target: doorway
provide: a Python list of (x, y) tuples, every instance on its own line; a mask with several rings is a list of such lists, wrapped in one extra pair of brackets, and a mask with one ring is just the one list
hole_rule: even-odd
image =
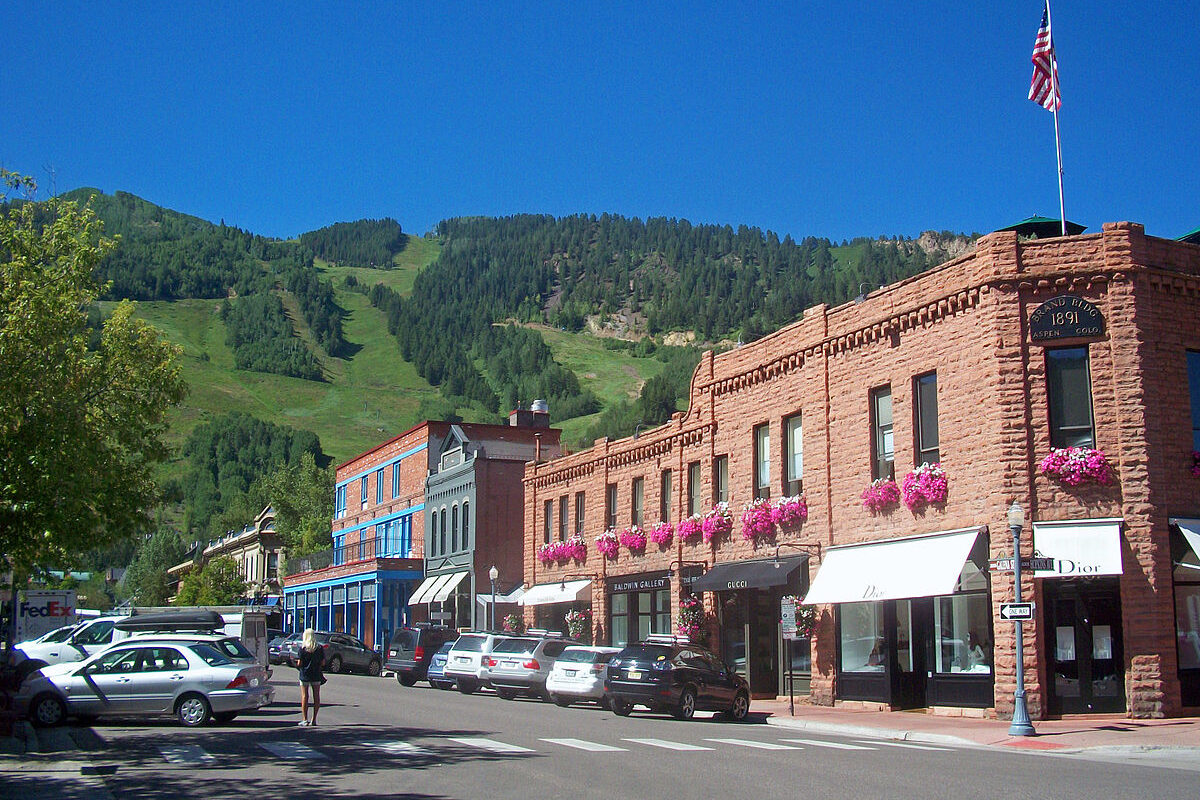
[(1048, 710), (1052, 715), (1094, 713), (1120, 713), (1126, 708), (1119, 585), (1117, 579), (1083, 579), (1079, 580), (1046, 580), (1046, 636), (1049, 673)]

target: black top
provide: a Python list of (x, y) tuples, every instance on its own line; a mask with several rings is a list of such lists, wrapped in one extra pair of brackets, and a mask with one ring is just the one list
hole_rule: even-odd
[(314, 650), (309, 651), (301, 647), (298, 652), (299, 681), (304, 682), (320, 682), (323, 678), (324, 649), (319, 645)]

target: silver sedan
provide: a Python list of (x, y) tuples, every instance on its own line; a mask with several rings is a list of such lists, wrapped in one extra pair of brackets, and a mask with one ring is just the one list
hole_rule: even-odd
[(261, 666), (236, 663), (210, 644), (197, 642), (141, 642), (130, 640), (105, 650), (81, 663), (68, 663), (48, 666), (31, 674), (23, 683), (16, 699), (18, 711), (24, 711), (35, 725), (55, 726), (70, 716), (89, 718), (101, 716), (141, 716), (176, 715), (184, 726), (198, 726), (210, 721), (229, 722), (240, 712), (265, 706), (274, 700), (274, 688), (268, 683), (266, 670)]

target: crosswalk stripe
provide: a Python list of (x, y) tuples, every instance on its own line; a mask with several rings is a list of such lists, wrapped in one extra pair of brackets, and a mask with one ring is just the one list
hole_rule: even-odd
[(619, 747), (583, 740), (571, 738), (544, 738), (540, 740), (542, 741), (591, 752), (628, 752), (626, 748)]
[(451, 741), (468, 746), (484, 749), (494, 752), (506, 753), (535, 752), (531, 749), (509, 744), (491, 739), (478, 737), (464, 738), (446, 737)]
[(871, 750), (875, 748), (862, 745), (817, 740), (788, 738), (781, 741), (828, 748), (850, 750)]
[(323, 754), (304, 745), (294, 742), (259, 742), (259, 746), (279, 757), (287, 759), (313, 759), (326, 758)]
[(210, 764), (215, 763), (216, 759), (202, 748), (196, 745), (159, 745), (158, 748), (167, 762), (172, 763), (203, 763)]
[(707, 738), (706, 741), (767, 750), (799, 750), (803, 748), (793, 746), (769, 742), (731, 738)]
[[(871, 741), (870, 744), (883, 746), (931, 751), (951, 751), (953, 748), (914, 744), (905, 742), (881, 741)], [(865, 743), (867, 740), (859, 740)]]
[(714, 749), (702, 746), (651, 738), (626, 738), (624, 741), (672, 750), (683, 751), (710, 751)]
[(407, 742), (400, 741), (379, 740), (362, 742), (366, 746), (382, 750), (393, 755), (429, 755), (430, 751)]

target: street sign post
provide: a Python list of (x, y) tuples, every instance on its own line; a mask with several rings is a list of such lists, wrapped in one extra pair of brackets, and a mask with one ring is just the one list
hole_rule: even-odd
[[(1046, 571), (1054, 569), (1054, 559), (1045, 557), (1035, 556), (1037, 557), (1022, 557), (1021, 562), (1021, 569), (1032, 571)], [(991, 560), (990, 566), (993, 571), (1000, 572), (1014, 572), (1014, 558), (1000, 558)]]
[(1010, 621), (1028, 621), (1033, 619), (1035, 604), (1031, 602), (1000, 603), (1000, 619)]

